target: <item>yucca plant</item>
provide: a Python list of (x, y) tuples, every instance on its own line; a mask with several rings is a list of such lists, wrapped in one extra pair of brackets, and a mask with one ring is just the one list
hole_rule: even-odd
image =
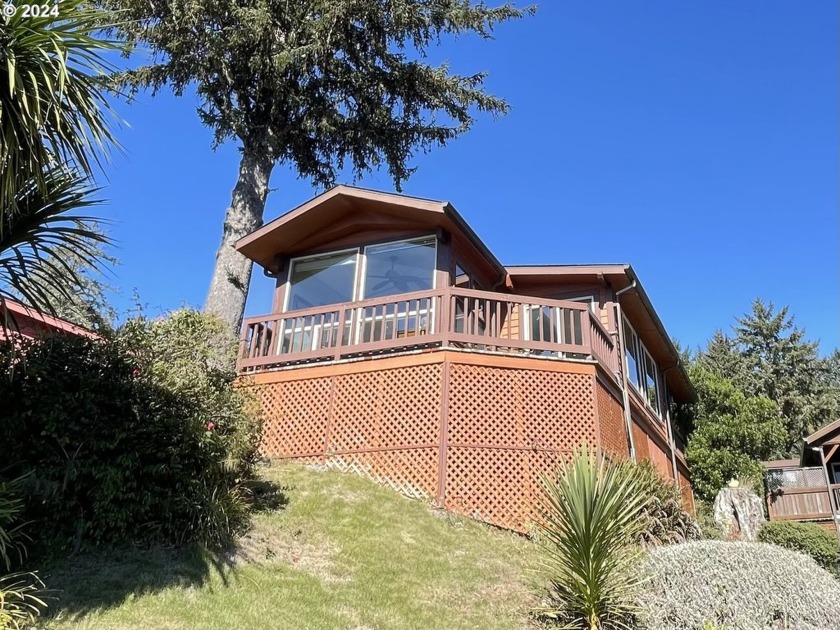
[(624, 468), (585, 446), (561, 466), (555, 477), (543, 479), (547, 502), (539, 538), (542, 554), (541, 572), (548, 583), (546, 597), (538, 612), (541, 618), (555, 622), (563, 628), (587, 630), (629, 628), (635, 608), (634, 599), (640, 586), (641, 573), (636, 570), (641, 551), (636, 542), (643, 524), (639, 515), (647, 501), (642, 475), (637, 468)]

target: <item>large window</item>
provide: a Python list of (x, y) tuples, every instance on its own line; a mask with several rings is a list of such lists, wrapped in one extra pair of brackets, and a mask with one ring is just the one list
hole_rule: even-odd
[(647, 403), (657, 416), (661, 418), (664, 416), (664, 398), (659, 379), (658, 369), (654, 360), (641, 341), (633, 328), (625, 319), (623, 323), (624, 330), (625, 354), (629, 381)]
[(364, 253), (366, 262), (364, 284), (364, 299), (374, 298), (432, 289), (434, 280), (436, 247), (434, 237), (420, 240), (388, 243), (366, 247)]
[(354, 297), (354, 289), (358, 254), (356, 250), (316, 257), (308, 257), (293, 261), (291, 269), (289, 285), (289, 296), (287, 310), (297, 310), (353, 301)]
[[(317, 256), (302, 257), (291, 262), (286, 310), (291, 311), (424, 290), (433, 289), (436, 258), (436, 242), (434, 236), (419, 239), (386, 243), (353, 250)], [(363, 264), (364, 276), (360, 288), (356, 286), (357, 271), (360, 260)]]

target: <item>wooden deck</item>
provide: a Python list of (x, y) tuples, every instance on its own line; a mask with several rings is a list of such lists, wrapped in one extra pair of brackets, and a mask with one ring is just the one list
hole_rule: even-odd
[(773, 468), (767, 471), (767, 496), (768, 516), (772, 520), (820, 521), (833, 520), (835, 511), (832, 507), (840, 505), (840, 484), (826, 484), (825, 475), (822, 467)]
[(585, 303), (447, 287), (442, 289), (401, 294), (395, 296), (247, 318), (243, 323), (238, 365), (240, 373), (252, 373), (293, 365), (390, 354), (401, 351), (434, 348), (449, 348), (557, 359), (587, 359), (596, 361), (614, 379), (619, 371), (619, 359), (614, 340)]

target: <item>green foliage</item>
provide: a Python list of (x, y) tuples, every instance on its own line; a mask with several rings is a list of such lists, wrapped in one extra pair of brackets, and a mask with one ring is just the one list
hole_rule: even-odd
[(838, 558), (838, 542), (836, 534), (828, 531), (812, 523), (801, 523), (793, 521), (773, 521), (764, 524), (760, 530), (758, 536), (759, 541), (773, 544), (806, 554), (812, 558), (825, 569), (835, 575), (840, 574), (840, 558)]
[(675, 628), (722, 628), (744, 630), (768, 630), (782, 628), (835, 628), (840, 617), (840, 583), (808, 557), (773, 545), (741, 542), (701, 541), (652, 549), (645, 562), (644, 571), (648, 578), (639, 601), (638, 628), (645, 630), (671, 630)]
[(695, 519), (684, 508), (679, 487), (670, 480), (663, 478), (652, 464), (647, 461), (637, 463), (630, 460), (623, 460), (617, 464), (621, 475), (638, 476), (642, 494), (647, 498), (638, 515), (641, 521), (639, 541), (643, 547), (648, 547), (685, 542), (704, 538), (701, 530)]
[(698, 400), (693, 410), (695, 428), (688, 442), (685, 454), (691, 471), (694, 491), (701, 500), (712, 501), (718, 491), (734, 478), (761, 481), (763, 470), (760, 462), (778, 456), (784, 447), (785, 431), (776, 403), (764, 396), (747, 396), (730, 382), (707, 369), (694, 364), (688, 371), (698, 393)]
[(119, 44), (94, 37), (103, 23), (103, 13), (82, 0), (62, 0), (60, 16), (25, 17), (21, 10), (11, 16), (0, 16), (0, 330), (15, 326), (2, 307), (5, 299), (20, 299), (38, 310), (54, 312), (59, 301), (72, 299), (82, 283), (78, 271), (66, 261), (73, 258), (95, 268), (99, 246), (107, 240), (89, 225), (90, 218), (76, 214), (72, 211), (93, 205), (91, 179), (94, 167), (116, 142), (109, 124), (111, 113), (104, 87), (110, 69), (101, 55), (121, 48)]
[(774, 306), (757, 299), (752, 306), (752, 312), (739, 319), (731, 337), (718, 331), (696, 361), (699, 365), (730, 381), (748, 397), (765, 396), (777, 404), (783, 419), (786, 436), (782, 451), (792, 456), (800, 451), (802, 438), (840, 415), (840, 357), (819, 358), (817, 342), (806, 341), (804, 330), (796, 326), (794, 316), (789, 313), (788, 306), (775, 311)]
[(16, 571), (12, 573), (5, 573), (22, 562), (26, 551), (21, 515), (24, 505), (21, 496), (24, 480), (23, 476), (9, 480), (0, 480), (0, 630), (16, 629), (31, 625), (46, 605), (39, 595), (44, 584), (33, 573)]
[[(22, 298), (28, 305), (54, 313), (61, 304), (75, 301), (81, 284), (79, 265), (96, 268), (101, 245), (107, 243), (107, 237), (88, 226), (92, 218), (74, 212), (99, 203), (89, 197), (96, 191), (80, 179), (59, 167), (44, 174), (43, 189), (31, 180), (21, 189), (15, 199), (17, 207), (15, 211), (8, 211), (0, 207), (0, 300)], [(0, 329), (14, 327), (15, 323), (0, 316)], [(79, 261), (75, 267), (69, 261)]]
[(108, 121), (112, 114), (105, 89), (110, 67), (101, 55), (121, 48), (120, 44), (95, 37), (102, 25), (103, 14), (91, 5), (80, 0), (62, 0), (60, 19), (50, 15), (31, 17), (19, 11), (11, 16), (0, 16), (0, 174), (0, 207), (5, 212), (15, 210), (14, 200), (25, 182), (32, 182), (43, 191), (47, 190), (44, 174), (51, 164), (61, 164), (90, 177), (101, 153), (116, 142)]
[(0, 630), (17, 630), (31, 626), (46, 605), (41, 593), (44, 585), (37, 576), (29, 572), (19, 572), (5, 575), (0, 574)]
[(584, 628), (588, 630), (599, 628), (626, 628), (633, 610), (633, 598), (639, 585), (639, 573), (635, 570), (640, 551), (635, 542), (641, 534), (643, 522), (638, 516), (647, 502), (645, 478), (640, 468), (624, 466), (606, 459), (585, 448), (560, 468), (555, 479), (544, 479), (548, 506), (544, 524), (540, 528), (541, 559), (549, 584), (544, 604), (538, 612), (541, 616), (566, 628)]
[(33, 342), (25, 349), (25, 362), (6, 361), (0, 385), (0, 440), (15, 457), (14, 468), (29, 472), (27, 515), (38, 521), (41, 537), (54, 538), (61, 544), (104, 543), (127, 540), (198, 541), (214, 546), (223, 545), (247, 520), (242, 484), (250, 477), (255, 458), (259, 426), (244, 390), (233, 386), (233, 374), (214, 367), (211, 360), (224, 339), (219, 322), (190, 311), (178, 311), (161, 320), (134, 319), (112, 337), (93, 339), (65, 335)]
[(457, 75), (445, 64), (436, 66), (426, 63), (426, 52), (444, 37), (472, 33), (490, 39), (494, 25), (529, 13), (506, 4), (494, 9), (467, 1), (440, 3), (403, 0), (303, 0), (277, 3), (270, 0), (187, 0), (176, 3), (150, 3), (143, 0), (108, 0), (105, 4), (124, 16), (117, 30), (133, 44), (152, 53), (150, 64), (126, 73), (125, 80), (135, 87), (157, 90), (169, 85), (178, 96), (194, 85), (200, 100), (199, 117), (213, 130), (216, 144), (238, 138), (246, 153), (257, 152), (272, 162), (291, 163), (300, 175), (322, 185), (331, 185), (347, 162), (357, 176), (386, 164), (397, 186), (413, 172), (406, 164), (415, 152), (444, 144), (471, 128), (474, 109), (496, 115), (507, 112), (506, 102), (483, 92), (484, 74)]

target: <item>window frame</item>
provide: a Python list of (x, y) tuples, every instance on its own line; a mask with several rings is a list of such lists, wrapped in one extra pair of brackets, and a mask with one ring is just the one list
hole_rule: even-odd
[[(632, 343), (636, 353), (636, 382), (629, 376), (630, 367), (625, 354), (625, 362), (628, 373), (628, 382), (643, 401), (645, 405), (659, 421), (664, 422), (666, 415), (665, 406), (665, 390), (664, 383), (661, 377), (661, 372), (657, 363), (626, 316), (622, 314), (623, 325), (626, 327), (624, 331), (625, 353)], [(647, 369), (646, 364), (648, 360), (653, 368), (653, 377), (656, 401), (656, 405), (651, 404), (647, 391)], [(627, 339), (627, 328), (631, 334), (631, 339)]]
[[(436, 234), (427, 234), (422, 236), (414, 237), (403, 239), (391, 240), (367, 244), (360, 247), (361, 266), (358, 271), (357, 291), (355, 301), (363, 301), (370, 298), (364, 297), (366, 288), (367, 258), (367, 252), (368, 248), (386, 245), (394, 245), (402, 243), (408, 243), (425, 241), (431, 239), (434, 243), (434, 263), (432, 269), (432, 286), (430, 290), (437, 290), (437, 268), (439, 240)], [(394, 296), (402, 294), (396, 293)]]
[[(360, 247), (353, 247), (344, 249), (305, 255), (292, 258), (290, 258), (288, 267), (282, 312), (285, 313), (289, 312), (289, 303), (291, 299), (291, 293), (292, 289), (291, 280), (295, 265), (299, 262), (321, 258), (327, 258), (349, 253), (355, 253), (355, 263), (353, 288), (351, 294), (351, 302), (357, 301), (358, 291), (358, 286), (360, 281), (359, 274), (360, 257), (361, 257)], [(335, 303), (338, 304), (344, 304), (347, 302)], [(307, 310), (305, 309), (294, 309), (297, 310)]]

